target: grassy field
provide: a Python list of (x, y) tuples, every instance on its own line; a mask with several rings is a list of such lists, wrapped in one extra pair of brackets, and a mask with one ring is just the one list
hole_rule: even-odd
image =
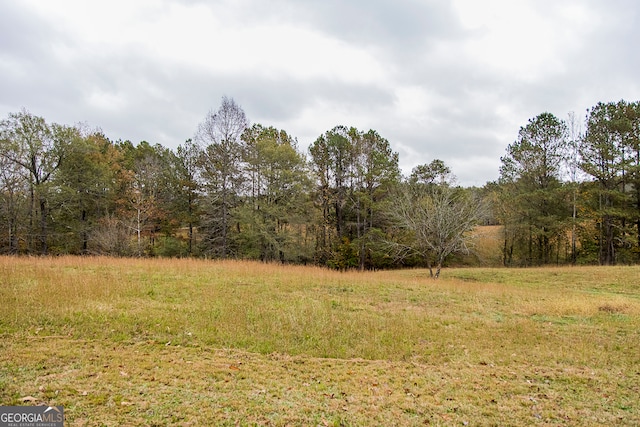
[(440, 280), (432, 281), (425, 270), (340, 273), (317, 268), (269, 265), (250, 262), (182, 260), (141, 260), (98, 258), (0, 258), (0, 405), (63, 404), (68, 426), (160, 425), (309, 425), (313, 426), (416, 425), (640, 425), (640, 267), (504, 269), (445, 269)]

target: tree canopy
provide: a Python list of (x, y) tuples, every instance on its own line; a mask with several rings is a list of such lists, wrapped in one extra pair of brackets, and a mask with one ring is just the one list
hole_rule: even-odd
[(472, 251), (476, 227), (489, 224), (501, 229), (500, 257), (504, 265), (537, 265), (565, 263), (615, 264), (640, 262), (640, 103), (624, 101), (598, 104), (587, 111), (583, 127), (572, 114), (567, 122), (545, 111), (523, 125), (501, 159), (500, 179), (481, 188), (460, 188), (450, 167), (439, 158), (418, 166), (404, 177), (391, 143), (376, 131), (339, 125), (323, 133), (303, 151), (296, 138), (285, 130), (258, 123), (251, 124), (241, 106), (226, 96), (219, 107), (206, 114), (192, 136), (174, 150), (150, 142), (112, 141), (99, 130), (51, 123), (23, 109), (0, 121), (0, 245), (0, 254), (100, 254), (120, 256), (182, 256), (257, 259), (269, 262), (312, 263), (339, 269), (368, 269), (419, 266), (429, 267), (435, 277), (453, 256), (458, 262), (483, 263)]

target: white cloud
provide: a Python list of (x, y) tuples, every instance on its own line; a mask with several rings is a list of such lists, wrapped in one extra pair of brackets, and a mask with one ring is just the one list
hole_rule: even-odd
[(474, 36), (463, 45), (464, 55), (477, 66), (496, 74), (527, 81), (533, 81), (544, 75), (562, 68), (562, 58), (558, 56), (560, 49), (566, 41), (566, 23), (549, 16), (550, 8), (541, 9), (531, 2), (495, 0), (479, 2), (471, 0), (454, 0), (462, 23)]

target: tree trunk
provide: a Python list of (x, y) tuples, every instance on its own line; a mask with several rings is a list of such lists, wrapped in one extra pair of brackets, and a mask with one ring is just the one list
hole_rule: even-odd
[(35, 250), (35, 219), (36, 213), (35, 196), (35, 192), (33, 183), (31, 181), (29, 188), (29, 221), (28, 246), (27, 250), (31, 253)]
[(41, 255), (48, 255), (47, 236), (47, 219), (46, 200), (41, 197), (39, 201), (40, 209), (40, 233)]
[(222, 236), (222, 240), (221, 257), (226, 260), (227, 256), (227, 226), (228, 222), (227, 213), (227, 190), (225, 189), (223, 190), (222, 205), (222, 228), (221, 232)]
[(82, 254), (85, 255), (88, 253), (88, 242), (87, 221), (87, 211), (83, 209), (81, 217), (82, 229), (81, 236), (82, 234)]
[(15, 220), (12, 215), (8, 225), (9, 231), (9, 254), (13, 254), (17, 253), (17, 229)]
[(427, 267), (429, 271), (430, 275), (431, 278), (435, 277), (434, 276), (432, 267), (430, 259), (427, 257), (426, 259), (427, 263)]
[[(576, 224), (577, 215), (576, 196), (576, 191), (574, 187), (573, 196), (573, 205), (572, 222), (571, 245), (571, 261), (572, 265), (575, 265), (577, 260), (577, 253), (576, 251), (577, 247)], [(639, 231), (640, 233), (640, 226)], [(640, 240), (640, 234), (639, 237)]]
[(137, 234), (137, 239), (138, 257), (141, 257), (141, 210), (139, 207), (137, 210), (137, 226), (136, 230)]

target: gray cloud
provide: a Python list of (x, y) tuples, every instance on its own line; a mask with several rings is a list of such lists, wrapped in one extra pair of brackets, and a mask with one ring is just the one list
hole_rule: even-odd
[(41, 53), (45, 50), (42, 41), (52, 30), (48, 24), (35, 17), (22, 7), (19, 3), (13, 2), (0, 2), (0, 36), (0, 52), (5, 60), (10, 57), (24, 58), (29, 59), (34, 54)]
[[(450, 165), (462, 184), (477, 185), (498, 178), (499, 158), (528, 119), (547, 110), (564, 119), (571, 110), (579, 115), (599, 101), (640, 100), (640, 84), (637, 79), (640, 4), (632, 0), (591, 1), (523, 1), (518, 9), (514, 3), (487, 2), (482, 11), (488, 20), (470, 28), (452, 2), (429, 1), (327, 2), (278, 0), (270, 3), (245, 0), (236, 2), (175, 0), (132, 11), (137, 5), (114, 3), (115, 15), (127, 18), (82, 34), (82, 22), (95, 22), (100, 12), (84, 7), (89, 15), (74, 15), (74, 8), (65, 9), (66, 20), (29, 6), (29, 2), (0, 2), (0, 116), (24, 107), (52, 122), (67, 123), (85, 122), (102, 128), (109, 138), (162, 144), (173, 148), (191, 137), (208, 110), (217, 108), (223, 95), (233, 97), (245, 109), (251, 121), (280, 127), (298, 138), (303, 149), (324, 131), (340, 124), (379, 131), (399, 153), (404, 170), (439, 157)], [(277, 36), (272, 46), (255, 39), (241, 40), (236, 50), (226, 48), (240, 37), (267, 37), (271, 28), (276, 36), (279, 31), (304, 30)], [(178, 57), (171, 56), (170, 41), (178, 40)], [(182, 13), (180, 20), (170, 14)], [(205, 15), (202, 21), (189, 22)]]
[(430, 1), (423, 2), (386, 0), (373, 3), (366, 1), (345, 2), (334, 0), (320, 2), (312, 1), (296, 2), (298, 15), (306, 19), (308, 23), (346, 41), (375, 46), (385, 45), (392, 46), (394, 51), (414, 48), (433, 39), (449, 38), (459, 34), (458, 21), (449, 3)]

